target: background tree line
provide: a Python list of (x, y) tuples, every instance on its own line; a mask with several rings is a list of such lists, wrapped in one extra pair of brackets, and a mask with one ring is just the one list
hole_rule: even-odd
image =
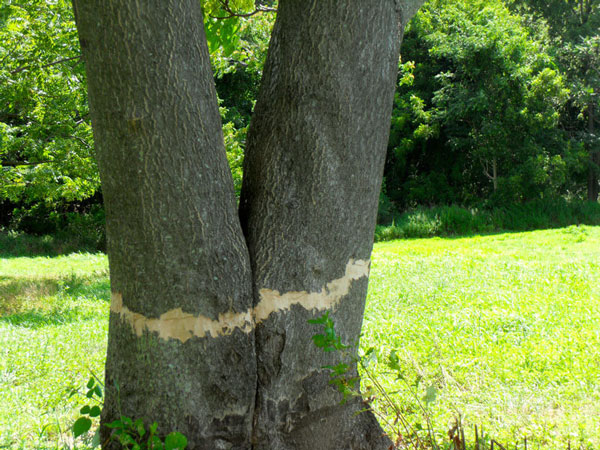
[[(600, 145), (596, 130), (599, 122), (600, 0), (467, 0), (459, 3), (430, 0), (413, 19), (405, 34), (380, 205), (380, 222), (385, 223), (414, 208), (456, 204), (466, 208), (491, 209), (556, 199), (597, 201)], [(41, 234), (63, 232), (85, 235), (92, 245), (102, 246), (103, 211), (86, 95), (86, 82), (70, 1), (14, 0), (0, 5), (0, 226)], [(257, 93), (276, 6), (275, 2), (230, 1), (212, 0), (204, 3), (205, 23), (223, 122), (228, 157), (238, 194), (241, 184), (246, 133)]]

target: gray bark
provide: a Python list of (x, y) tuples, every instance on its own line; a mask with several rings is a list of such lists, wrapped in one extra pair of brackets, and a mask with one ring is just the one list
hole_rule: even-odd
[[(600, 163), (600, 152), (596, 147), (598, 146), (597, 142), (594, 138), (593, 144), (590, 144), (589, 153), (589, 167), (588, 172), (587, 195), (588, 201), (597, 202), (600, 191), (599, 179), (598, 178)], [(594, 124), (595, 120), (594, 115), (594, 105), (591, 101), (588, 107), (588, 133), (592, 138), (594, 135)]]
[[(397, 73), (401, 34), (407, 19), (404, 9), (391, 0), (281, 0), (271, 40), (260, 93), (249, 132), (245, 161), (240, 214), (251, 257), (256, 304), (261, 300), (260, 291), (266, 289), (282, 292), (319, 292), (332, 280), (342, 278), (351, 261), (368, 261), (370, 257)], [(329, 383), (329, 373), (321, 367), (334, 363), (340, 355), (325, 353), (311, 344), (311, 336), (318, 331), (306, 321), (324, 312), (296, 305), (290, 314), (275, 314), (257, 326), (258, 383), (254, 435), (255, 449), (387, 449), (390, 444), (371, 413), (355, 414), (365, 407), (359, 399), (340, 405), (340, 397)], [(350, 290), (334, 308), (333, 316), (345, 343), (355, 343), (359, 336), (367, 287), (367, 276), (352, 281)]]
[(87, 68), (90, 105), (107, 218), (107, 234), (112, 296), (103, 423), (117, 419), (120, 414), (158, 422), (162, 433), (178, 430), (190, 437), (191, 449), (248, 448), (256, 378), (253, 334), (236, 329), (230, 335), (193, 337), (190, 330), (179, 328), (170, 331), (186, 340), (161, 336), (143, 325), (137, 334), (130, 318), (158, 319), (162, 314), (179, 309), (185, 314), (218, 320), (218, 315), (231, 311), (242, 313), (251, 307), (251, 277), (248, 254), (237, 216), (233, 185), (225, 154), (219, 113), (198, 0), (78, 0), (74, 2), (81, 45)]
[(123, 415), (158, 422), (162, 433), (178, 430), (188, 437), (191, 449), (388, 449), (389, 442), (371, 413), (354, 414), (364, 407), (358, 398), (343, 404), (322, 366), (337, 361), (341, 356), (314, 348), (311, 338), (318, 330), (306, 321), (331, 310), (345, 343), (358, 341), (366, 295), (368, 267), (396, 77), (400, 37), (418, 3), (387, 0), (281, 0), (260, 95), (249, 135), (240, 216), (236, 213), (232, 181), (227, 165), (218, 110), (198, 0), (73, 0), (88, 77), (90, 105), (107, 214), (107, 231), (112, 293), (103, 424)]

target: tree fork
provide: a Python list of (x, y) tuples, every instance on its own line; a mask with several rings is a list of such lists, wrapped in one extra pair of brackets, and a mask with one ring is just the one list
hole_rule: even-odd
[(358, 398), (340, 406), (340, 395), (329, 384), (329, 375), (321, 366), (337, 360), (340, 355), (324, 354), (312, 345), (313, 327), (306, 321), (331, 309), (345, 343), (357, 343), (362, 321), (377, 204), (388, 134), (402, 29), (420, 3), (385, 0), (281, 0), (259, 99), (250, 132), (239, 217), (226, 156), (199, 1), (195, 0), (73, 0), (87, 74), (91, 113), (107, 216), (107, 234), (112, 293), (103, 424), (124, 415), (159, 422), (160, 432), (180, 431), (188, 437), (191, 449), (384, 449), (390, 444), (371, 414), (354, 415), (364, 407)]

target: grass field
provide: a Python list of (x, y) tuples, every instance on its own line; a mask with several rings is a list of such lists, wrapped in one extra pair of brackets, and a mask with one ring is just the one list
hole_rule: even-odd
[(68, 428), (77, 415), (79, 404), (83, 402), (82, 396), (67, 397), (73, 388), (81, 388), (89, 377), (90, 370), (101, 374), (105, 355), (109, 291), (107, 260), (105, 255), (73, 254), (59, 257), (9, 257), (0, 259), (0, 448), (60, 448), (71, 443)]
[[(435, 425), (442, 431), (448, 430), (452, 417), (462, 413), (467, 424), (467, 436), (475, 423), (500, 442), (512, 445), (527, 435), (531, 448), (566, 449), (570, 439), (572, 448), (600, 448), (600, 227), (570, 227), (564, 229), (457, 239), (435, 239), (390, 242), (378, 245), (374, 254), (362, 347), (374, 346), (380, 349), (380, 361), (393, 349), (397, 350), (407, 383), (390, 381), (387, 385), (390, 391), (402, 390), (397, 396), (414, 423), (420, 420), (415, 405), (429, 386), (435, 386), (438, 396), (429, 409)], [(374, 370), (382, 375), (386, 369), (382, 360)], [(409, 387), (419, 378), (419, 388)]]
[[(444, 432), (456, 414), (463, 414), (468, 440), (472, 425), (483, 426), (485, 433), (514, 448), (514, 442), (527, 434), (530, 448), (564, 448), (568, 447), (600, 448), (600, 228), (582, 226), (555, 230), (454, 239), (429, 239), (396, 241), (375, 245), (362, 346), (378, 348), (379, 362), (370, 366), (396, 398), (413, 424), (423, 420), (417, 404), (429, 386), (434, 386), (438, 397), (426, 407), (437, 431)], [(79, 396), (67, 397), (72, 388), (83, 386), (91, 371), (101, 374), (106, 340), (109, 288), (105, 255), (74, 254), (55, 257), (0, 257), (0, 448), (60, 448), (72, 446), (68, 430), (82, 401)], [(397, 351), (405, 380), (396, 381), (386, 374), (384, 360), (393, 348)]]

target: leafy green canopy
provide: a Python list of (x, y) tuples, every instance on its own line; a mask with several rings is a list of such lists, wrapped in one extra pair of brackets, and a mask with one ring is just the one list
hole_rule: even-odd
[(600, 173), (600, 139), (597, 130), (600, 124), (600, 0), (511, 0), (511, 7), (533, 22), (540, 23), (547, 27), (552, 41), (552, 51), (555, 55), (561, 69), (565, 74), (570, 93), (567, 113), (562, 116), (561, 125), (569, 134), (576, 141), (584, 148), (589, 157), (589, 169), (597, 190)]
[(396, 96), (386, 176), (388, 195), (402, 207), (418, 204), (447, 203), (473, 204), (483, 199), (506, 203), (527, 200), (565, 191), (568, 174), (578, 156), (569, 153), (563, 135), (555, 129), (568, 94), (561, 76), (549, 54), (544, 36), (533, 35), (524, 24), (522, 18), (509, 12), (501, 1), (468, 0), (463, 2), (447, 2), (431, 0), (415, 17), (405, 38), (402, 57), (407, 62), (401, 66), (400, 86)]
[[(44, 204), (50, 207), (91, 197), (101, 188), (94, 153), (94, 147), (87, 100), (85, 74), (71, 4), (69, 0), (9, 0), (0, 6), (0, 96), (0, 201), (7, 200), (19, 205)], [(220, 110), (224, 119), (224, 136), (237, 190), (241, 187), (241, 171), (245, 135), (273, 21), (274, 14), (254, 14), (256, 6), (252, 0), (204, 0), (203, 5), (208, 43), (220, 97), (226, 99)], [(246, 106), (240, 110), (235, 104), (234, 98), (246, 98)], [(234, 14), (251, 14), (240, 18)]]
[(54, 202), (60, 199), (70, 201), (90, 197), (100, 186), (93, 154), (93, 144), (85, 88), (85, 74), (79, 51), (76, 29), (69, 1), (63, 0), (48, 2), (40, 0), (14, 0), (4, 3), (0, 10), (0, 62), (0, 182), (0, 197), (15, 202)]

